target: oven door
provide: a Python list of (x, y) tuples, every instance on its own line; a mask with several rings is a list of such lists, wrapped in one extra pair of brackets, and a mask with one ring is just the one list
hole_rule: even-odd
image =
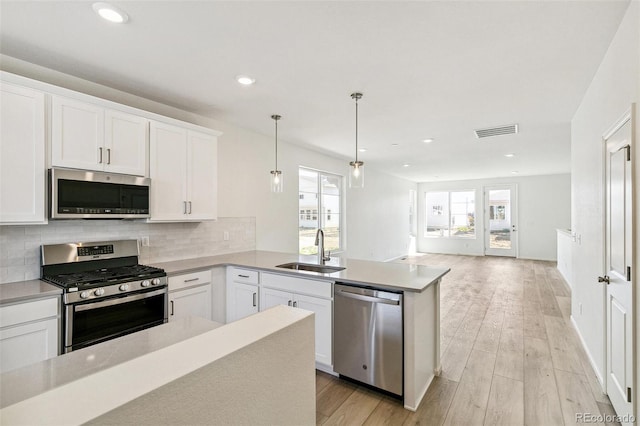
[(107, 340), (155, 326), (167, 322), (167, 287), (159, 289), (155, 288), (150, 291), (132, 293), (122, 296), (104, 299), (95, 302), (71, 304), (66, 306), (65, 313), (65, 336), (64, 349), (65, 353)]

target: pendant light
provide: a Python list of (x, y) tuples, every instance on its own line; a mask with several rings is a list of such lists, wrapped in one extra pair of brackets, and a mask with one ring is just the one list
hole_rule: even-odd
[(355, 155), (355, 160), (349, 163), (351, 167), (349, 178), (349, 188), (364, 188), (364, 172), (363, 167), (364, 163), (358, 160), (358, 101), (363, 97), (362, 93), (355, 92), (351, 94), (351, 98), (355, 100), (356, 113), (355, 130), (356, 130), (355, 135), (356, 148)]
[(277, 159), (277, 155), (278, 151), (277, 149), (278, 135), (277, 131), (278, 125), (278, 121), (282, 117), (279, 115), (271, 115), (271, 117), (275, 122), (275, 170), (270, 171), (270, 181), (271, 191), (275, 193), (279, 193), (283, 192), (283, 180), (282, 171), (278, 170)]

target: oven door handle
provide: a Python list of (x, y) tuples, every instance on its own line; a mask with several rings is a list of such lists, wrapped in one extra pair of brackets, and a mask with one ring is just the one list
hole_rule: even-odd
[(147, 292), (130, 296), (119, 297), (115, 299), (111, 299), (92, 303), (76, 305), (75, 310), (77, 312), (89, 310), (104, 307), (112, 306), (152, 297), (163, 294), (166, 294), (166, 288), (150, 292)]

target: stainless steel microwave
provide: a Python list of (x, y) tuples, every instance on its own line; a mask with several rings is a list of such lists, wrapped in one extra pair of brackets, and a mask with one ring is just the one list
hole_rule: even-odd
[(130, 219), (150, 217), (149, 208), (150, 178), (136, 176), (92, 171), (57, 168), (49, 169), (50, 207), (49, 216), (53, 219)]

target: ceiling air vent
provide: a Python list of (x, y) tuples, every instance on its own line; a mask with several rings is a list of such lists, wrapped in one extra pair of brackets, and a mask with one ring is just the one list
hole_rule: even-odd
[(475, 134), (477, 138), (484, 138), (502, 135), (513, 134), (518, 133), (518, 127), (517, 123), (512, 125), (508, 125), (489, 128), (483, 129), (476, 129)]

